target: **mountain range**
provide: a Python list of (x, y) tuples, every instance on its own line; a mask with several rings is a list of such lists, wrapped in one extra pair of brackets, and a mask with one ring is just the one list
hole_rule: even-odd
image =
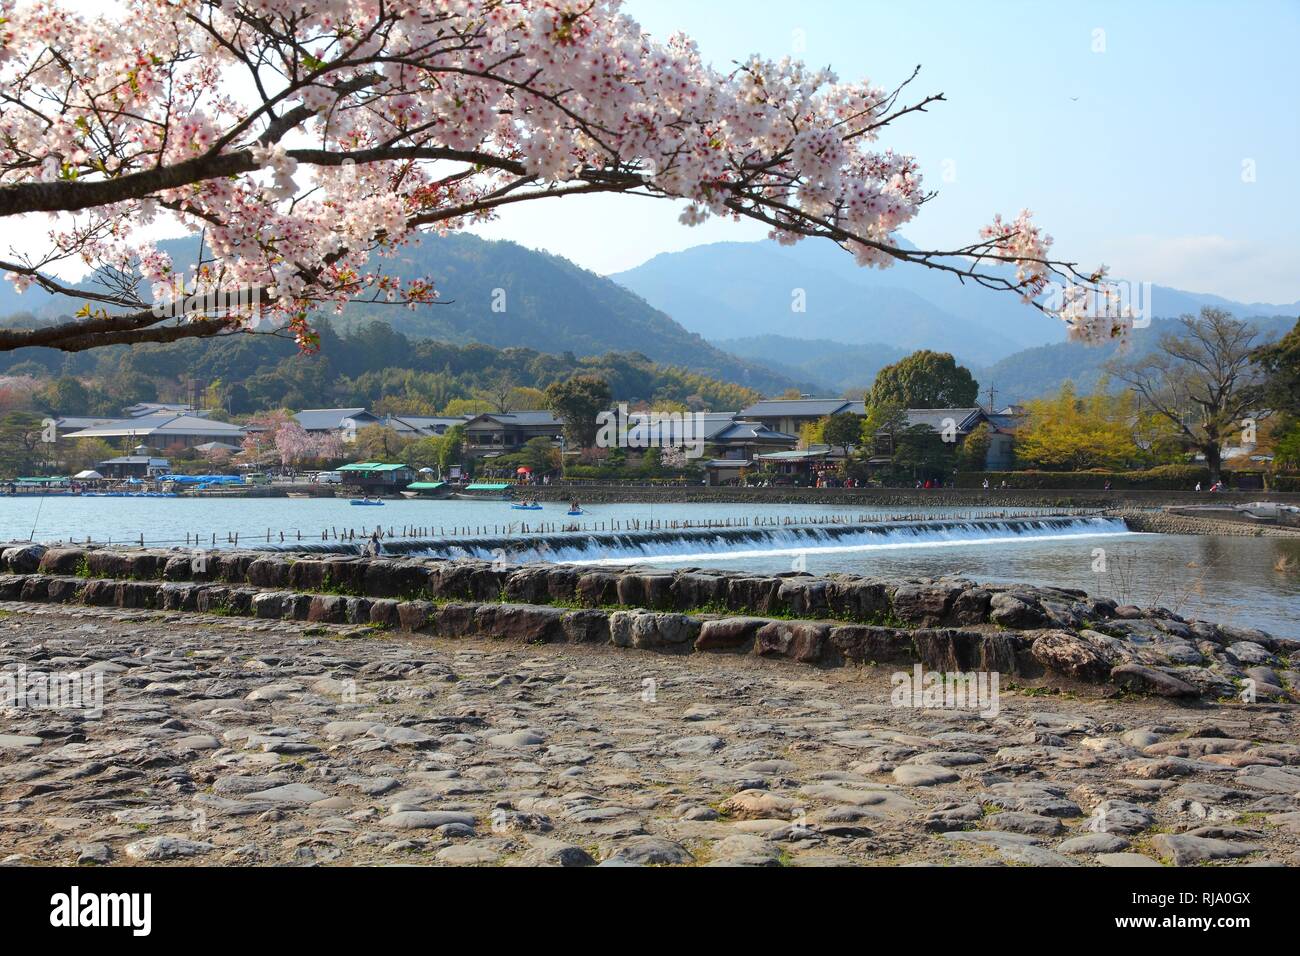
[[(829, 241), (809, 239), (786, 247), (772, 241), (715, 243), (659, 255), (630, 270), (610, 276), (686, 327), (716, 342), (767, 335), (828, 340), (853, 345), (877, 345), (910, 351), (922, 347), (950, 352), (970, 362), (988, 366), (1020, 350), (1065, 342), (1065, 327), (1009, 293), (961, 282), (953, 275), (914, 265), (898, 265), (882, 270), (857, 266), (852, 257)], [(1233, 302), (1217, 296), (1152, 285), (1150, 299), (1152, 317), (1179, 317), (1207, 305), (1223, 308), (1239, 316), (1300, 314), (1300, 302), (1281, 305)]]
[[(598, 356), (610, 352), (639, 353), (657, 362), (671, 364), (767, 393), (814, 388), (817, 381), (790, 379), (762, 364), (725, 353), (654, 308), (626, 288), (555, 255), (528, 249), (509, 241), (489, 241), (466, 234), (428, 237), (400, 249), (394, 258), (382, 260), (384, 270), (405, 279), (432, 277), (440, 296), (438, 303), (409, 309), (401, 305), (355, 302), (332, 322), (341, 332), (372, 319), (381, 319), (405, 335), (459, 344), (481, 343), (499, 348), (521, 347), (559, 355)], [(0, 282), (0, 317), (28, 313), (47, 320), (66, 314), (73, 300), (48, 294), (34, 286), (19, 296), (8, 282)], [(194, 261), (194, 239), (178, 239), (158, 243), (178, 265)]]
[[(377, 317), (408, 337), (590, 357), (612, 352), (634, 353), (773, 395), (792, 389), (825, 394), (861, 393), (880, 369), (918, 347), (951, 352), (984, 384), (995, 383), (1001, 400), (1016, 401), (1054, 389), (1065, 376), (1084, 387), (1096, 380), (1109, 350), (1066, 344), (1064, 327), (1007, 292), (997, 292), (921, 266), (899, 265), (883, 270), (861, 268), (842, 250), (826, 240), (808, 240), (786, 247), (771, 241), (714, 243), (658, 255), (630, 270), (602, 277), (558, 256), (502, 241), (457, 234), (428, 237), (400, 249), (384, 268), (404, 278), (433, 277), (440, 302), (414, 309), (368, 302), (354, 302), (334, 324), (343, 332)], [(1245, 303), (1154, 285), (1149, 302), (1156, 317), (1176, 317), (1211, 304), (1243, 317), (1278, 317), (1277, 330), (1291, 327), (1300, 304)], [(8, 282), (0, 282), (0, 317), (29, 312), (43, 322), (67, 313), (70, 302), (33, 288), (19, 297)], [(162, 244), (179, 264), (192, 260), (193, 240), (173, 240)], [(1165, 326), (1158, 318), (1149, 329), (1135, 332), (1135, 348)]]
[(817, 383), (813, 391), (819, 394), (861, 396), (870, 386), (880, 369), (899, 360), (909, 354), (909, 349), (879, 343), (851, 344), (824, 339), (802, 339), (770, 334), (732, 339), (715, 340), (713, 344), (729, 353), (763, 363), (775, 371), (792, 379)]

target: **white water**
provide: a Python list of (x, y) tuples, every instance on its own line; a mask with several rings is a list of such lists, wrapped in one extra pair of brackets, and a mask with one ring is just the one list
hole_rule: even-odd
[[(751, 559), (879, 552), (904, 549), (925, 550), (939, 548), (953, 548), (1012, 545), (1030, 540), (1037, 542), (1076, 541), (1080, 539), (1137, 537), (1141, 533), (1126, 531), (1081, 531), (1076, 533), (1058, 534), (1017, 533), (999, 537), (976, 537), (944, 539), (919, 536), (912, 540), (850, 545), (845, 544), (792, 547), (773, 549), (739, 550), (731, 549), (721, 552), (708, 552), (652, 556), (649, 563), (657, 564), (695, 564), (705, 562), (747, 561)], [(578, 565), (619, 565), (628, 563), (628, 556), (591, 559), (558, 559), (563, 563)]]

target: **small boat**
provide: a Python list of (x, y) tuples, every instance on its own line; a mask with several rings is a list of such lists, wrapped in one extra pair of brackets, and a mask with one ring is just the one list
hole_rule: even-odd
[(449, 497), (452, 492), (452, 486), (444, 481), (418, 481), (410, 484), (399, 492), (403, 498), (411, 499), (422, 498), (435, 500)]
[(512, 510), (543, 510), (543, 506), (539, 504), (515, 504), (511, 506)]
[(362, 498), (360, 499), (351, 499), (349, 504), (356, 506), (381, 506), (386, 503), (381, 499), (373, 498)]
[(588, 514), (586, 511), (580, 509), (576, 510), (571, 510), (566, 512), (567, 515), (572, 516), (579, 516)]

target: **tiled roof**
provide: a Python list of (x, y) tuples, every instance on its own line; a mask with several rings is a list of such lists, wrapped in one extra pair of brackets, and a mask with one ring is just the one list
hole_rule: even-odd
[(717, 442), (742, 441), (751, 441), (778, 444), (796, 444), (799, 439), (795, 436), (776, 431), (759, 422), (738, 420), (731, 423), (725, 428), (716, 433), (711, 440)]
[(909, 426), (925, 425), (936, 431), (941, 431), (947, 426), (947, 422), (951, 420), (959, 432), (970, 431), (984, 416), (983, 410), (978, 407), (966, 408), (906, 409), (906, 421)]
[(350, 419), (362, 423), (378, 421), (375, 416), (362, 407), (348, 408), (303, 409), (293, 416), (303, 428), (309, 431), (337, 430), (346, 427), (345, 423)]
[(740, 415), (746, 418), (767, 417), (823, 417), (842, 412), (849, 412), (860, 415), (865, 413), (865, 402), (839, 398), (823, 399), (764, 400), (741, 410)]
[(245, 432), (240, 426), (190, 415), (177, 415), (170, 413), (159, 413), (99, 423), (67, 434), (66, 438), (115, 437), (130, 437), (145, 438), (155, 436), (164, 437), (184, 435), (194, 435), (215, 438), (240, 438)]
[(489, 419), (505, 425), (538, 426), (552, 426), (563, 427), (563, 421), (557, 417), (554, 412), (547, 410), (528, 410), (506, 413), (485, 413), (470, 420), (474, 421)]

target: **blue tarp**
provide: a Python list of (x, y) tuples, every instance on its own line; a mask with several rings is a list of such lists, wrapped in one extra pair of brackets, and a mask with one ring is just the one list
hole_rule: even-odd
[(181, 484), (244, 484), (242, 477), (227, 475), (160, 475), (156, 480), (162, 482), (170, 481)]

